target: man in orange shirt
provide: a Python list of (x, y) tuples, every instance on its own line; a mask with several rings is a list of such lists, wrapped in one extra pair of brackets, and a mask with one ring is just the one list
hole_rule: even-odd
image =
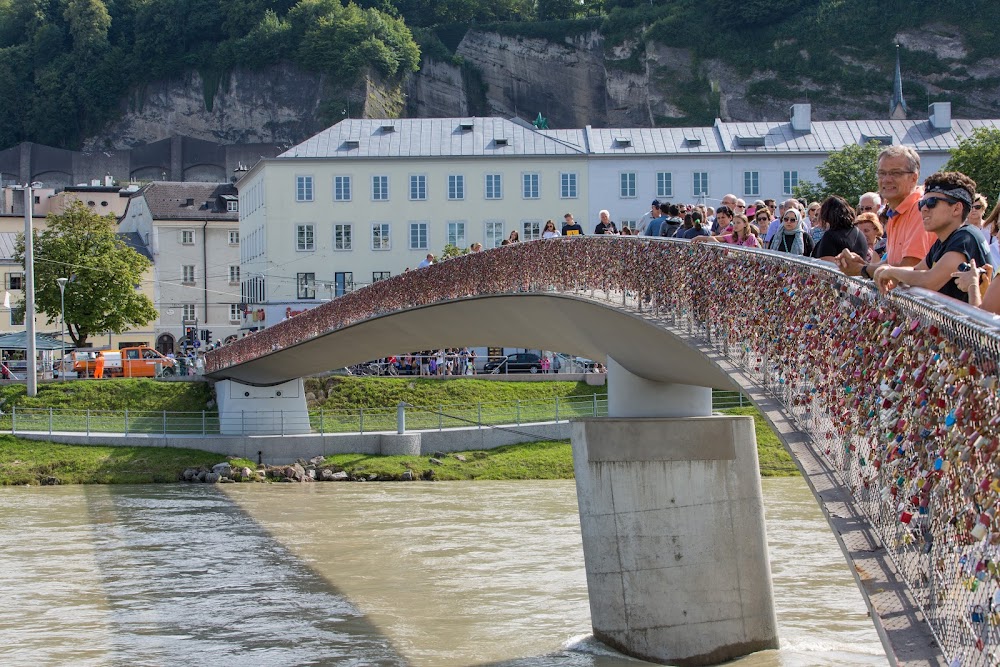
[(104, 375), (105, 359), (102, 352), (98, 351), (96, 355), (95, 362), (94, 379), (102, 379)]
[(894, 266), (908, 267), (918, 265), (927, 254), (936, 237), (924, 229), (922, 216), (917, 204), (923, 193), (923, 189), (919, 185), (920, 158), (916, 151), (907, 146), (888, 146), (879, 153), (877, 174), (879, 193), (886, 205), (887, 222), (886, 227), (887, 244), (885, 261), (879, 259), (870, 263), (864, 258), (846, 249), (837, 256), (837, 263), (841, 270), (848, 275), (872, 278), (877, 267), (884, 263)]

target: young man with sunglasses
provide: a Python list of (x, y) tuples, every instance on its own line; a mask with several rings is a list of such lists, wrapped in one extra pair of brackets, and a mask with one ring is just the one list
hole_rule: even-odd
[(932, 245), (924, 259), (913, 267), (882, 265), (875, 270), (874, 279), (880, 290), (886, 292), (901, 284), (933, 290), (968, 303), (968, 293), (959, 289), (953, 275), (962, 264), (974, 262), (980, 267), (989, 262), (989, 248), (979, 228), (965, 223), (976, 197), (976, 182), (961, 172), (939, 172), (925, 179), (923, 197), (918, 200), (917, 207), (922, 217), (923, 228), (937, 239)]

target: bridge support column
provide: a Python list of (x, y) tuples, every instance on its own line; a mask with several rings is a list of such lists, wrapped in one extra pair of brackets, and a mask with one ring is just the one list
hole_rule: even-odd
[(711, 416), (711, 389), (658, 383), (636, 377), (608, 359), (609, 418), (582, 419), (573, 424), (572, 443), (593, 628), (597, 639), (633, 657), (680, 666), (717, 664), (778, 645), (754, 427), (751, 417)]
[(218, 406), (220, 432), (225, 435), (251, 434), (256, 435), (283, 435), (306, 434), (311, 432), (303, 381), (300, 377), (277, 385), (261, 387), (244, 384), (234, 380), (220, 380), (215, 385)]

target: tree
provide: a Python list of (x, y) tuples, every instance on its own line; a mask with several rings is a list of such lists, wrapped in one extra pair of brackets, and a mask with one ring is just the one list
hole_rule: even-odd
[(1000, 195), (1000, 130), (981, 128), (976, 128), (971, 136), (960, 140), (958, 147), (952, 150), (951, 157), (943, 169), (962, 172), (977, 182), (977, 191), (985, 195), (994, 204)]
[[(103, 216), (96, 214), (81, 202), (74, 202), (63, 213), (47, 215), (47, 228), (43, 233), (34, 232), (35, 304), (37, 311), (48, 316), (48, 323), (59, 322), (61, 310), (60, 292), (56, 278), (67, 277), (73, 280), (65, 288), (65, 314), (68, 333), (77, 347), (84, 345), (91, 335), (107, 331), (119, 334), (132, 327), (145, 325), (157, 318), (158, 314), (151, 300), (135, 288), (142, 283), (143, 273), (152, 265), (148, 259), (129, 247), (115, 232), (116, 221), (113, 215)], [(14, 260), (24, 263), (24, 238), (21, 234), (15, 248)]]
[(812, 201), (821, 201), (831, 195), (840, 195), (852, 204), (857, 202), (863, 193), (877, 191), (877, 159), (882, 147), (878, 141), (870, 141), (864, 145), (849, 145), (838, 151), (831, 152), (829, 156), (817, 169), (823, 182), (817, 184), (802, 180), (793, 190), (794, 196)]

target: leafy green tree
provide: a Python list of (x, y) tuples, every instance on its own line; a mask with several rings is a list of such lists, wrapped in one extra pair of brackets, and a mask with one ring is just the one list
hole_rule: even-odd
[(1000, 195), (1000, 130), (983, 128), (976, 128), (971, 136), (961, 140), (958, 147), (952, 150), (951, 157), (943, 170), (958, 171), (967, 175), (977, 183), (977, 191), (983, 193), (988, 199), (991, 205), (996, 203)]
[(455, 257), (467, 254), (470, 252), (469, 248), (459, 248), (453, 244), (447, 244), (438, 257), (439, 262)]
[[(81, 202), (74, 202), (62, 214), (51, 214), (46, 217), (47, 230), (34, 233), (35, 306), (38, 311), (47, 315), (49, 323), (58, 322), (61, 311), (60, 291), (56, 280), (61, 277), (73, 277), (65, 290), (65, 312), (67, 328), (75, 346), (83, 346), (91, 335), (107, 331), (119, 334), (133, 327), (146, 325), (159, 315), (149, 298), (136, 289), (152, 262), (128, 246), (115, 233), (116, 220), (113, 215), (103, 216), (96, 214)], [(24, 239), (22, 234), (16, 245), (14, 259), (24, 264)]]
[(539, 20), (552, 20), (578, 18), (583, 9), (583, 4), (578, 0), (538, 0), (537, 7), (538, 16)]
[(74, 52), (79, 54), (102, 50), (108, 46), (108, 33), (111, 23), (111, 17), (103, 0), (68, 0), (64, 14), (73, 43)]
[(878, 141), (870, 141), (864, 145), (849, 145), (838, 151), (831, 152), (827, 159), (817, 168), (822, 181), (819, 185), (803, 180), (794, 190), (794, 196), (812, 201), (821, 201), (831, 195), (839, 195), (854, 204), (864, 192), (877, 191), (877, 159), (882, 147)]

